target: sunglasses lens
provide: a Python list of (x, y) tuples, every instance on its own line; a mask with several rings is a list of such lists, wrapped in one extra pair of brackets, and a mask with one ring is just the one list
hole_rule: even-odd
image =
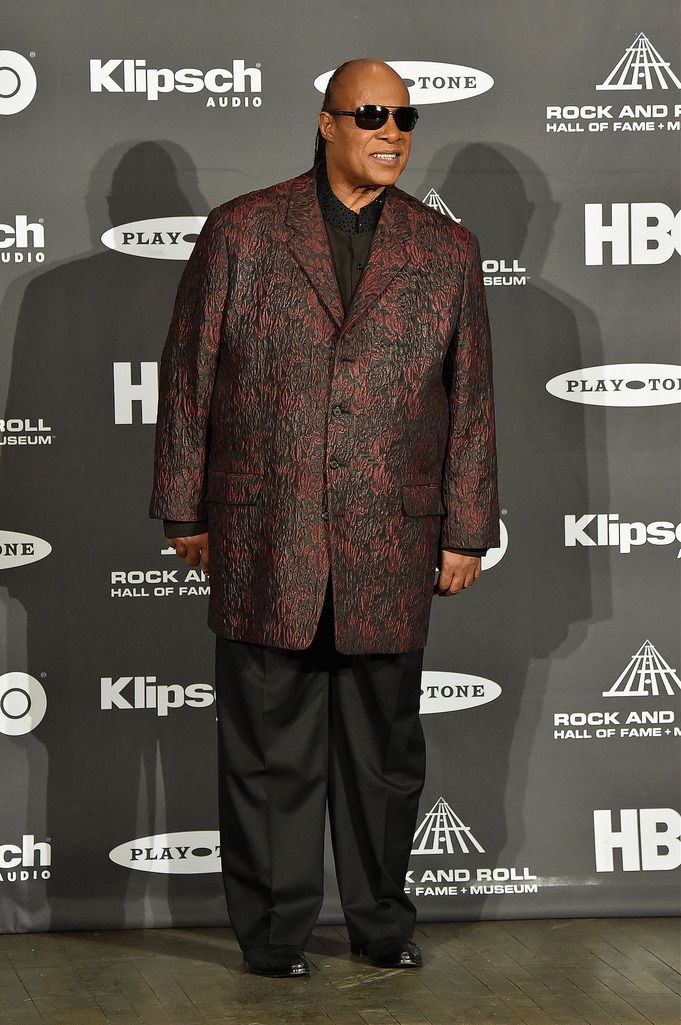
[(400, 131), (411, 132), (414, 128), (418, 119), (418, 111), (413, 107), (399, 107), (394, 112), (394, 117), (396, 125)]
[[(371, 104), (363, 104), (355, 110), (355, 123), (360, 129), (369, 130), (376, 130), (384, 125), (389, 118), (389, 109), (381, 105)], [(400, 131), (411, 132), (414, 128), (418, 119), (418, 112), (416, 108), (408, 106), (398, 108), (393, 112), (396, 125)]]
[(357, 108), (355, 115), (355, 121), (358, 127), (365, 130), (375, 130), (382, 126), (386, 123), (388, 116), (388, 109), (382, 106), (373, 104), (364, 104)]

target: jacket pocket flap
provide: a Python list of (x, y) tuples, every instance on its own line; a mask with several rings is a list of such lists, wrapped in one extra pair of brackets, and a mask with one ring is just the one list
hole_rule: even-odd
[(262, 487), (263, 475), (217, 471), (209, 471), (206, 490), (206, 500), (209, 501), (230, 504), (254, 504)]
[(437, 482), (432, 484), (410, 484), (401, 486), (402, 503), (405, 513), (410, 516), (435, 515), (443, 515), (446, 511), (442, 502), (440, 486)]

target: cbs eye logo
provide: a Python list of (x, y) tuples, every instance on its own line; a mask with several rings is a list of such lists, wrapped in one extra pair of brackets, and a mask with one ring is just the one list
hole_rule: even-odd
[(20, 54), (9, 50), (0, 50), (0, 115), (9, 115), (17, 113), (26, 108), (32, 100), (36, 92), (37, 82), (36, 74), (29, 60)]
[(0, 733), (10, 736), (20, 736), (31, 732), (43, 720), (47, 707), (47, 698), (44, 688), (38, 680), (24, 672), (10, 672), (0, 676)]

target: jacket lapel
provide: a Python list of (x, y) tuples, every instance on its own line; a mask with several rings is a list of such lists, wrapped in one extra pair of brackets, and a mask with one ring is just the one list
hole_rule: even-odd
[(402, 191), (388, 186), (385, 203), (370, 247), (368, 259), (355, 291), (347, 316), (345, 316), (332, 254), (316, 193), (316, 172), (312, 169), (295, 178), (291, 188), (285, 221), (290, 231), (286, 241), (294, 257), (301, 267), (334, 323), (346, 331), (363, 315), (407, 261), (407, 243), (413, 232), (408, 215), (408, 205), (402, 197)]
[(285, 221), (290, 230), (287, 243), (294, 257), (301, 267), (334, 323), (340, 327), (344, 317), (344, 309), (338, 285), (333, 258), (316, 193), (316, 174), (313, 168), (293, 180)]
[(406, 263), (408, 258), (407, 244), (413, 233), (413, 229), (409, 222), (407, 202), (403, 199), (401, 190), (391, 186), (387, 190), (386, 199), (370, 247), (367, 262), (359, 279), (343, 328), (346, 333), (356, 321), (367, 315), (371, 306), (386, 289), (390, 282)]

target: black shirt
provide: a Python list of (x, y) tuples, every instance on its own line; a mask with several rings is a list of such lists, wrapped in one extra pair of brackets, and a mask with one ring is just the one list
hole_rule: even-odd
[[(347, 207), (334, 193), (329, 183), (325, 161), (320, 161), (317, 170), (317, 194), (333, 257), (344, 310), (347, 315), (358, 282), (367, 261), (373, 236), (382, 212), (386, 196), (386, 189), (356, 212)], [(207, 520), (191, 522), (164, 520), (164, 529), (166, 537), (190, 536), (207, 531)], [(483, 556), (487, 549), (448, 548), (447, 550), (470, 555)]]

